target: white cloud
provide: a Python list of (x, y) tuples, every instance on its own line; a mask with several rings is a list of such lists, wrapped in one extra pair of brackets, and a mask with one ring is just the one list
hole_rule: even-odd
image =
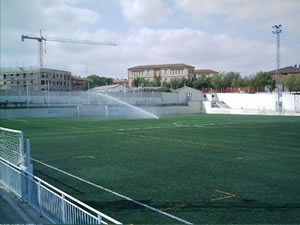
[[(229, 36), (225, 34), (221, 34), (213, 35), (202, 31), (187, 28), (179, 29), (155, 29), (145, 27), (130, 30), (129, 33), (114, 32), (107, 30), (99, 30), (92, 33), (84, 32), (68, 33), (72, 36), (81, 36), (86, 39), (103, 40), (116, 40), (118, 47), (104, 46), (98, 46), (76, 45), (61, 43), (47, 43), (48, 48), (47, 63), (50, 65), (67, 65), (67, 69), (69, 69), (76, 73), (85, 74), (85, 65), (88, 64), (89, 69), (89, 73), (93, 73), (121, 78), (125, 78), (127, 74), (127, 68), (137, 65), (144, 64), (177, 63), (185, 63), (193, 65), (199, 68), (207, 68), (219, 71), (236, 71), (246, 75), (262, 70), (271, 70), (274, 66), (275, 47), (273, 43), (268, 43)], [(286, 61), (292, 60), (297, 57), (297, 53), (292, 50), (284, 47), (282, 51)]]
[(215, 1), (207, 0), (196, 1), (192, 0), (176, 0), (179, 7), (188, 12), (191, 12), (197, 14), (219, 14), (224, 15), (235, 18), (246, 19), (251, 19), (256, 20), (273, 18), (279, 15), (285, 15), (298, 14), (300, 5), (300, 2), (297, 0), (284, 0), (286, 1), (278, 0), (263, 0), (265, 1), (258, 0), (254, 0), (250, 1), (246, 0), (238, 0), (240, 1), (232, 0), (213, 0)]
[(68, 24), (68, 28), (74, 28), (79, 27), (82, 25), (90, 25), (94, 24), (98, 21), (100, 17), (99, 14), (91, 10), (87, 9), (78, 8), (69, 6), (69, 5), (64, 4), (59, 6), (55, 6), (48, 8), (44, 9), (44, 17), (45, 15), (48, 19), (47, 20), (47, 24), (51, 26), (56, 26), (61, 27), (59, 26)]
[[(63, 43), (47, 42), (46, 63), (51, 66), (70, 70), (74, 73), (84, 75), (86, 64), (88, 64), (88, 73), (124, 78), (127, 74), (127, 68), (137, 65), (144, 64), (177, 63), (185, 63), (193, 65), (199, 68), (207, 68), (222, 71), (227, 71), (231, 70), (239, 72), (245, 75), (262, 70), (271, 70), (275, 63), (275, 48), (272, 37), (271, 43), (256, 40), (257, 36), (244, 38), (234, 35), (223, 33), (212, 34), (199, 29), (183, 28), (154, 29), (142, 25), (147, 24), (160, 23), (167, 20), (171, 12), (169, 8), (163, 5), (167, 2), (157, 1), (121, 1), (122, 11), (129, 21), (135, 21), (134, 23), (140, 25), (132, 28), (123, 27), (120, 32), (119, 28), (109, 29), (103, 29), (96, 23), (99, 19), (99, 15), (95, 10), (79, 6), (75, 1), (58, 1), (10, 0), (5, 2), (1, 12), (3, 28), (6, 31), (1, 33), (1, 55), (2, 65), (37, 65), (37, 42), (28, 40), (24, 42), (20, 41), (21, 34), (36, 35), (39, 28), (46, 28), (45, 37), (54, 37), (101, 41), (115, 41), (118, 45), (117, 47), (105, 46), (81, 45)], [(196, 15), (201, 10), (207, 12), (224, 13), (222, 9), (232, 10), (232, 14), (238, 19), (237, 13), (241, 13), (238, 18), (247, 17), (237, 10), (239, 5), (233, 1), (223, 0), (230, 3), (232, 8), (221, 2), (219, 6), (212, 1), (202, 0), (203, 4), (202, 10), (197, 0), (192, 6), (190, 0), (182, 0), (181, 7), (185, 7)], [(282, 49), (282, 66), (299, 63), (299, 46), (285, 47), (286, 34), (283, 38)], [(18, 3), (23, 10), (12, 7)], [(30, 2), (31, 6), (26, 6), (25, 2)], [(89, 25), (93, 29), (86, 29)], [(290, 9), (293, 15), (294, 9)]]
[(2, 1), (1, 9), (2, 25), (5, 30), (21, 30), (26, 31), (29, 33), (36, 32), (40, 28), (48, 29), (52, 31), (59, 30), (67, 30), (82, 29), (82, 26), (87, 26), (95, 24), (99, 20), (100, 16), (99, 13), (93, 10), (85, 8), (81, 8), (75, 5), (79, 2), (78, 1), (64, 0), (45, 0), (41, 1), (33, 0), (9, 0), (5, 1)]
[(242, 22), (245, 26), (250, 22), (256, 23), (256, 25), (269, 30), (272, 25), (279, 23), (283, 24), (285, 28), (289, 29), (291, 33), (300, 34), (298, 27), (298, 22), (300, 19), (300, 0), (250, 0), (252, 1), (244, 0), (205, 0), (198, 1), (190, 0), (177, 0), (176, 2), (180, 9), (189, 14), (193, 15), (195, 20), (201, 16), (202, 21), (210, 20), (216, 16), (224, 16), (226, 20), (235, 24)]
[(157, 24), (163, 23), (167, 21), (172, 12), (171, 13), (171, 9), (166, 6), (162, 0), (148, 0), (144, 1), (138, 0), (120, 0), (121, 10), (123, 15), (128, 21), (138, 25)]
[[(94, 73), (100, 75), (111, 76), (121, 78), (126, 78), (128, 68), (136, 65), (145, 64), (176, 63), (185, 63), (193, 65), (199, 68), (207, 68), (219, 71), (227, 71), (231, 70), (239, 72), (246, 75), (262, 70), (270, 70), (274, 67), (275, 47), (273, 43), (266, 43), (258, 41), (244, 39), (223, 34), (213, 35), (202, 31), (187, 28), (179, 29), (155, 29), (144, 27), (131, 30), (127, 33), (113, 32), (109, 30), (98, 30), (94, 32), (68, 32), (65, 36), (79, 36), (85, 39), (102, 41), (113, 40), (119, 45), (117, 47), (71, 44), (65, 43), (47, 42), (47, 48), (46, 61), (47, 65), (70, 70), (74, 73), (84, 75), (86, 64), (88, 64), (88, 74)], [(31, 59), (36, 62), (37, 57), (35, 44), (29, 43), (33, 51), (27, 50), (16, 59), (21, 63), (26, 59)], [(284, 57), (283, 64), (297, 59), (297, 52), (283, 46), (282, 51)], [(12, 60), (8, 56), (4, 55), (2, 59), (6, 61)]]

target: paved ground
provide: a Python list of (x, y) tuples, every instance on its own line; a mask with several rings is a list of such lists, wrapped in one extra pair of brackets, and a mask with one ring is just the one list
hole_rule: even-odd
[(49, 224), (50, 222), (43, 217), (42, 217), (31, 207), (27, 204), (22, 202), (12, 194), (8, 192), (0, 185), (0, 224)]

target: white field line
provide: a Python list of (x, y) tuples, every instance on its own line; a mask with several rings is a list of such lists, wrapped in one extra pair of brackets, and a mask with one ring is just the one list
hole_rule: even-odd
[[(214, 123), (198, 124), (200, 125), (196, 124), (184, 124), (184, 122), (184, 121), (180, 123), (180, 122), (175, 122), (174, 121), (173, 126), (178, 127), (192, 127), (201, 128), (207, 126), (222, 126), (227, 125), (242, 124), (240, 123), (230, 123), (232, 122), (226, 123)], [(183, 123), (182, 125), (181, 123), (182, 123)]]
[(11, 119), (12, 121), (23, 122), (28, 122), (28, 120), (20, 119)]
[(82, 131), (84, 130), (75, 131), (57, 132), (41, 133), (31, 134), (30, 137), (41, 136), (61, 135), (68, 134), (78, 134), (89, 133), (106, 132), (124, 131), (132, 131), (143, 130), (158, 129), (169, 128), (174, 127), (169, 125), (170, 126), (164, 126), (146, 127), (126, 128), (112, 129), (102, 129), (92, 130), (88, 130)]
[(135, 200), (131, 198), (116, 192), (102, 186), (96, 184), (74, 175), (57, 168), (47, 164), (41, 161), (31, 158), (31, 160), (41, 164), (52, 169), (64, 174), (72, 177), (83, 182), (95, 187), (112, 194), (129, 201), (149, 209), (153, 211), (166, 216), (183, 223), (186, 224), (192, 224), (192, 223), (186, 220), (180, 218), (168, 213), (161, 210), (148, 205)]
[(73, 134), (78, 134), (104, 132), (127, 131), (133, 131), (144, 130), (159, 129), (170, 128), (177, 127), (175, 128), (185, 127), (183, 128), (192, 127), (201, 128), (207, 126), (211, 126), (220, 125), (220, 126), (224, 125), (239, 124), (237, 123), (229, 123), (211, 124), (213, 123), (207, 124), (194, 125), (192, 124), (181, 124), (178, 122), (173, 122), (172, 125), (168, 124), (169, 125), (165, 124), (160, 126), (140, 127), (119, 128), (115, 129), (106, 129), (86, 130), (77, 130), (73, 131), (57, 132), (41, 133), (31, 134), (30, 137), (34, 137), (38, 136), (38, 138), (42, 138), (44, 136), (58, 135)]

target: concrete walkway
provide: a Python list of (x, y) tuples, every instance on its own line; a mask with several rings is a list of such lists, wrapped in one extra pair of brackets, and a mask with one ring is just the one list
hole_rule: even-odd
[(8, 192), (0, 185), (0, 224), (49, 224), (50, 222), (46, 219), (45, 218), (40, 216), (39, 213), (26, 203), (22, 203), (19, 198), (15, 197), (13, 194)]

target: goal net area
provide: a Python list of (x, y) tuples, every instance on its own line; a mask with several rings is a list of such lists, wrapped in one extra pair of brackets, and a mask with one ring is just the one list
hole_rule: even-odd
[(0, 127), (0, 158), (1, 158), (19, 167), (25, 166), (25, 160), (24, 145), (23, 132), (18, 130), (14, 130), (6, 128)]

